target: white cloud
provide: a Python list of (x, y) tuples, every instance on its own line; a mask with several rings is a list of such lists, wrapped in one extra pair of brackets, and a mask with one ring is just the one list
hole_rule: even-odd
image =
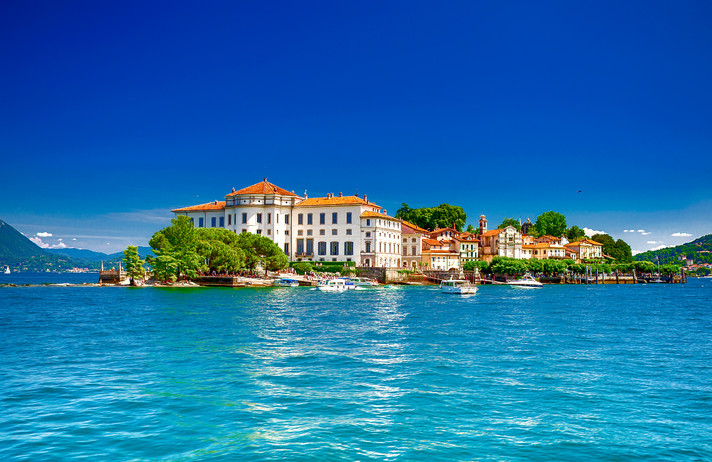
[(639, 233), (643, 233), (646, 231), (642, 229), (638, 229), (637, 232)]
[(41, 248), (46, 249), (62, 249), (67, 247), (65, 243), (60, 239), (59, 239), (57, 244), (50, 244), (45, 242), (39, 237), (34, 237), (30, 238), (30, 240)]
[(691, 237), (691, 234), (682, 232), (676, 232), (672, 234), (671, 233), (671, 237)]
[(71, 240), (75, 241), (78, 239), (74, 238)]
[(650, 245), (661, 244), (661, 242), (655, 241), (646, 241), (646, 244)]
[(632, 250), (632, 255), (636, 255), (644, 252), (640, 250)]
[(643, 232), (642, 235), (649, 235), (652, 233), (650, 232)]
[(652, 251), (660, 250), (665, 248), (674, 247), (670, 245), (666, 245), (662, 244), (660, 245), (650, 249)]
[(35, 235), (41, 238), (52, 237), (53, 235), (52, 233), (46, 232), (39, 232)]
[(594, 230), (590, 228), (584, 227), (583, 226), (583, 230), (587, 236), (592, 236), (596, 234), (608, 234), (604, 231)]

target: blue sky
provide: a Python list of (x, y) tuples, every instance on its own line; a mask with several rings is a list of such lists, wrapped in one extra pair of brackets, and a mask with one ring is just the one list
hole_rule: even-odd
[(171, 208), (220, 199), (234, 187), (249, 186), (265, 177), (282, 187), (315, 196), (330, 192), (365, 193), (393, 214), (403, 201), (414, 207), (451, 203), (463, 206), (473, 224), (482, 212), (496, 225), (505, 217), (534, 217), (551, 209), (566, 214), (568, 222), (623, 238), (637, 251), (681, 243), (712, 231), (712, 27), (712, 5), (707, 2), (401, 2), (143, 2), (108, 5), (97, 2), (8, 2), (0, 4), (0, 156), (0, 218), (45, 244), (117, 252), (129, 243), (146, 244), (152, 233), (169, 223)]

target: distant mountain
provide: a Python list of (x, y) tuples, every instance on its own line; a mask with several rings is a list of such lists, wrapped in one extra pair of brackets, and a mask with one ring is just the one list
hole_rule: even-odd
[(13, 227), (0, 219), (0, 259), (20, 259), (43, 255), (46, 253), (42, 249)]
[(54, 254), (67, 256), (74, 259), (79, 259), (88, 261), (93, 262), (99, 262), (107, 259), (108, 255), (107, 254), (86, 249), (68, 248), (63, 248), (61, 249), (45, 249), (49, 252)]
[(678, 246), (666, 248), (654, 251), (649, 251), (638, 254), (634, 256), (634, 260), (639, 261), (655, 261), (656, 256), (659, 257), (660, 264), (679, 262), (681, 257), (685, 256), (693, 259), (695, 263), (712, 263), (712, 234), (708, 234), (692, 241)]
[[(110, 254), (88, 250), (89, 249), (64, 248), (62, 249), (46, 249), (50, 252), (55, 254), (64, 255), (74, 259), (79, 259), (91, 262), (116, 262), (123, 259), (124, 257), (123, 251)], [(143, 260), (148, 255), (153, 255), (151, 247), (138, 246), (139, 255)]]

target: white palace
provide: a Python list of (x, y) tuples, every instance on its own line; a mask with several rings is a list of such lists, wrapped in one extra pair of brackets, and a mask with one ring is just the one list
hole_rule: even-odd
[(358, 266), (375, 267), (401, 267), (401, 221), (386, 214), (386, 210), (369, 201), (366, 195), (362, 197), (329, 194), (325, 197), (310, 198), (301, 196), (265, 181), (227, 194), (224, 200), (171, 210), (175, 214), (188, 216), (196, 227), (224, 228), (237, 233), (247, 232), (268, 237), (278, 245), (292, 261), (354, 261)]

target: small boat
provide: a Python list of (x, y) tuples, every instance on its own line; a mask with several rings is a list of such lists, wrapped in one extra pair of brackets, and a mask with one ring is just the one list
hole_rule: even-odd
[(543, 284), (535, 279), (529, 274), (525, 274), (523, 277), (512, 281), (508, 281), (506, 284), (514, 287), (531, 288), (538, 288), (543, 287)]
[(442, 293), (459, 294), (475, 294), (477, 291), (477, 287), (466, 280), (451, 279), (441, 281), (440, 285), (440, 289)]
[(374, 279), (367, 278), (363, 277), (352, 277), (348, 279), (350, 279), (356, 287), (361, 287), (365, 288), (370, 287), (374, 287), (379, 285), (378, 281)]
[(317, 288), (322, 291), (331, 292), (344, 292), (348, 290), (352, 290), (357, 287), (348, 279), (339, 278), (337, 279), (333, 279), (327, 280), (320, 282)]
[(11, 274), (11, 272), (9, 266), (6, 266), (4, 270), (4, 274)]
[(284, 278), (277, 279), (274, 281), (272, 285), (278, 287), (298, 287), (299, 285), (299, 281), (295, 279), (291, 278), (287, 278), (283, 277)]

